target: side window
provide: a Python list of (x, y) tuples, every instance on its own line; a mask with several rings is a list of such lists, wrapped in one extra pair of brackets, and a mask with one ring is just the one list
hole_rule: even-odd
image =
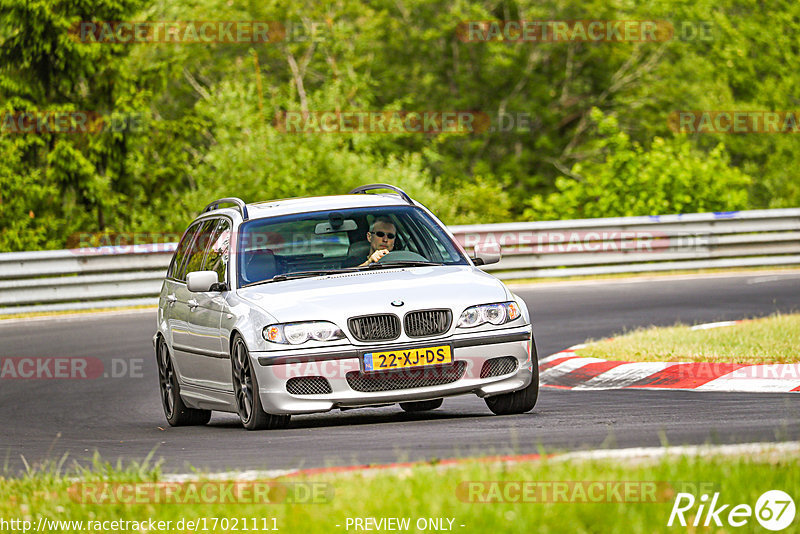
[(226, 282), (226, 267), (228, 260), (230, 248), (230, 238), (231, 234), (229, 221), (226, 219), (220, 219), (219, 223), (213, 233), (210, 242), (202, 270), (208, 270), (217, 272), (219, 282)]
[(416, 251), (432, 261), (449, 263), (460, 260), (454, 251), (447, 247), (447, 243), (442, 241), (448, 237), (438, 228), (434, 227), (433, 222), (422, 218), (407, 218), (408, 222), (414, 229), (413, 233), (419, 240), (419, 248), (425, 251)]
[(196, 232), (200, 225), (199, 223), (189, 227), (189, 228), (184, 234), (177, 248), (167, 274), (167, 278), (175, 278), (180, 279), (177, 275), (181, 267), (184, 262), (187, 251), (193, 239)]
[(204, 254), (213, 230), (218, 221), (217, 219), (210, 219), (203, 222), (198, 232), (195, 233), (190, 246), (186, 254), (186, 259), (176, 275), (176, 279), (185, 280), (187, 273), (202, 270), (203, 260)]

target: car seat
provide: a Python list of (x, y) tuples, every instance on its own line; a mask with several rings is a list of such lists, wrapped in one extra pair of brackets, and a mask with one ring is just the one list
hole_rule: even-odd
[(243, 277), (246, 283), (251, 283), (271, 279), (278, 273), (277, 263), (273, 251), (269, 249), (258, 250), (247, 252), (249, 257), (246, 264)]
[(365, 261), (370, 250), (370, 245), (368, 241), (359, 240), (349, 245), (346, 258), (343, 263), (344, 268), (357, 266)]

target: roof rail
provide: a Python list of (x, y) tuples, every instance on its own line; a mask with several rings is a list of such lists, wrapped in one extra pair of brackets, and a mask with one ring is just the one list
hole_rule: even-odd
[(201, 213), (203, 213), (214, 210), (219, 209), (219, 204), (227, 203), (228, 204), (235, 204), (240, 212), (241, 215), (244, 221), (248, 220), (249, 218), (247, 207), (245, 202), (239, 198), (233, 197), (225, 197), (217, 200), (209, 204), (203, 209)]
[(410, 196), (401, 189), (395, 186), (388, 184), (380, 183), (375, 184), (371, 184), (358, 187), (350, 191), (348, 194), (357, 194), (364, 193), (371, 190), (384, 189), (388, 189), (393, 191), (398, 194), (409, 204), (414, 205), (414, 203)]

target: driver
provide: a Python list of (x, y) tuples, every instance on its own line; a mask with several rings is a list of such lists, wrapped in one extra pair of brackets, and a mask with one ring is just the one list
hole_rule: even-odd
[(388, 217), (380, 216), (375, 219), (367, 233), (367, 239), (370, 244), (370, 251), (365, 262), (358, 266), (361, 267), (377, 262), (384, 256), (394, 249), (396, 234), (396, 228), (393, 222)]

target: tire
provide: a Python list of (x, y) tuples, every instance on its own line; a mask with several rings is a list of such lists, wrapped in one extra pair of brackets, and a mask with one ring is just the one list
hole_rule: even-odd
[(185, 405), (180, 394), (180, 389), (172, 360), (165, 339), (159, 336), (156, 351), (156, 356), (159, 374), (159, 383), (162, 405), (168, 423), (172, 426), (206, 425), (210, 420), (212, 411), (190, 408)]
[(249, 352), (244, 341), (241, 336), (236, 335), (232, 343), (231, 358), (232, 372), (235, 400), (238, 414), (243, 425), (248, 430), (256, 430), (285, 428), (290, 420), (291, 415), (279, 415), (267, 414), (263, 409), (258, 392), (259, 388), (256, 375), (252, 370)]
[(405, 402), (401, 402), (400, 406), (404, 411), (409, 412), (420, 412), (433, 410), (439, 408), (443, 402), (443, 398), (438, 398), (440, 399), (435, 399), (423, 401)]
[(484, 399), (489, 409), (496, 415), (505, 415), (522, 414), (528, 412), (534, 408), (538, 399), (539, 383), (538, 359), (535, 344), (532, 339), (532, 379), (530, 384), (523, 389), (509, 393), (492, 396)]

